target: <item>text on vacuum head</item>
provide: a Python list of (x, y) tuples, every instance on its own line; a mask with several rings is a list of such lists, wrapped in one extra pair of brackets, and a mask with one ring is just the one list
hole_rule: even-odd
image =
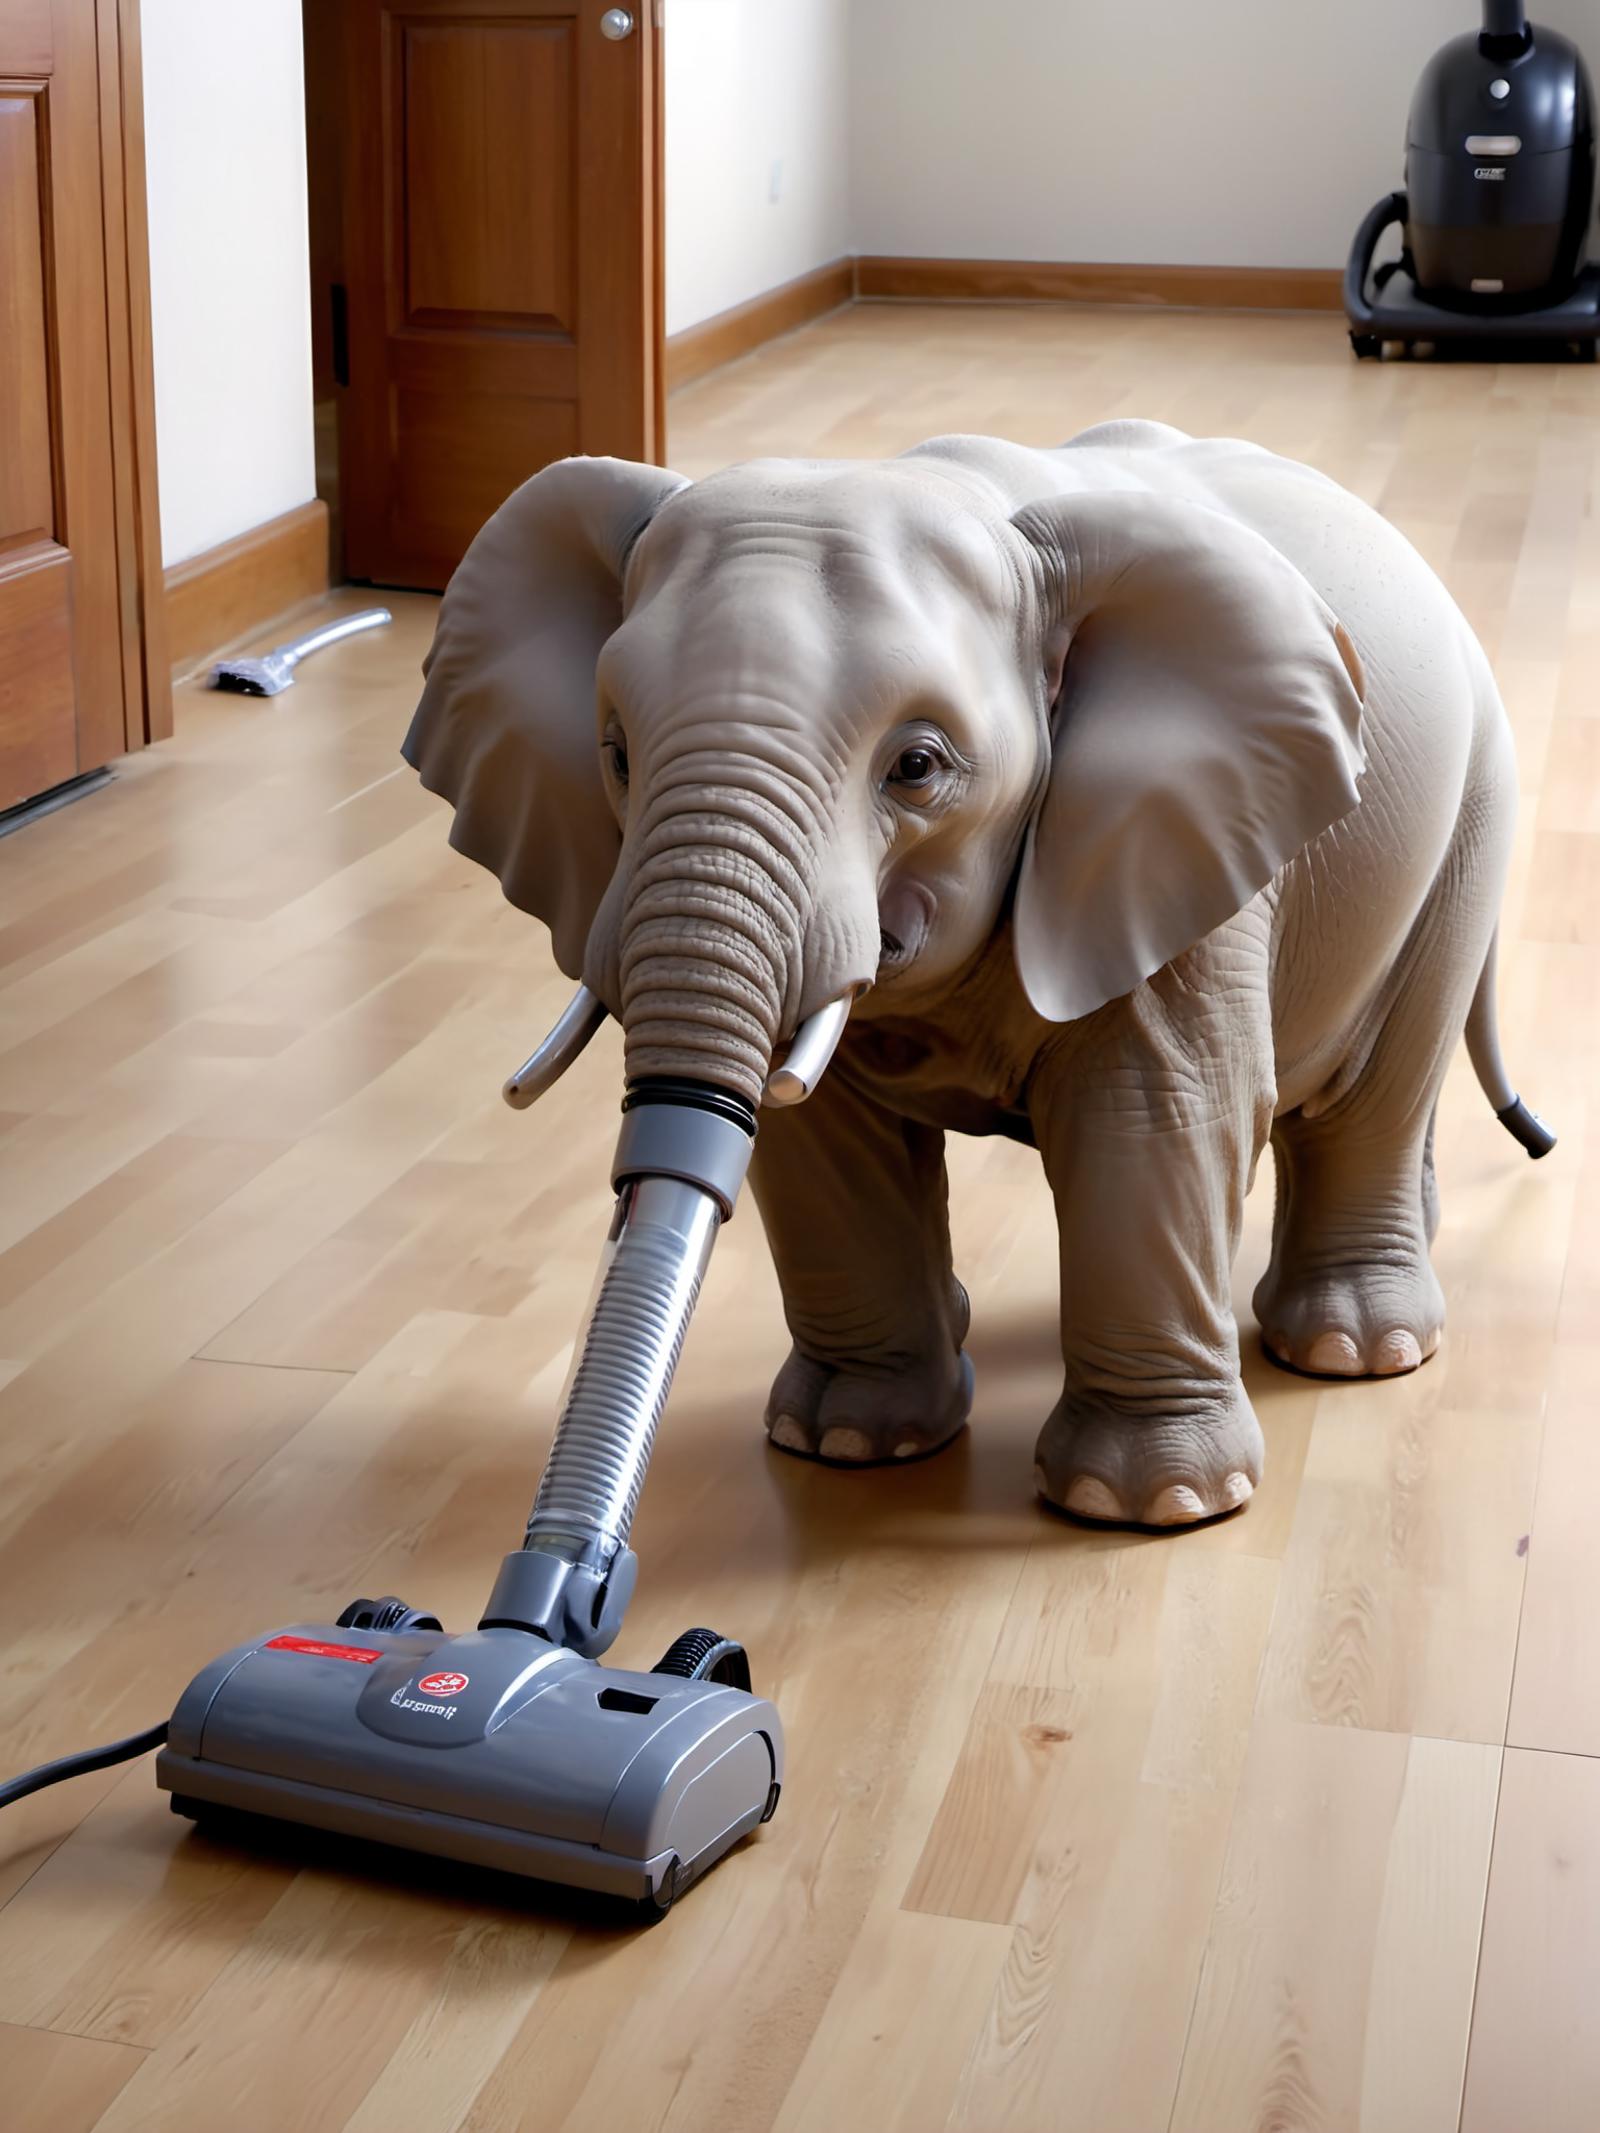
[(429, 1715), (439, 1716), (447, 1720), (454, 1717), (459, 1707), (454, 1704), (445, 1704), (421, 1700), (407, 1696), (402, 1689), (392, 1694), (390, 1698), (391, 1705)]

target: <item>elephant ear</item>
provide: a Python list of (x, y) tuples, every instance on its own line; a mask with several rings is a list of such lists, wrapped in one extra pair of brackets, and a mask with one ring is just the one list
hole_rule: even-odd
[(1127, 993), (1240, 910), (1304, 845), (1358, 804), (1363, 676), (1351, 641), (1303, 575), (1266, 540), (1231, 518), (1202, 505), (1132, 492), (1053, 499), (1020, 512), (1013, 523), (1040, 555), (1053, 622), (1044, 651), (1050, 677), (1066, 649), (1053, 716), (1051, 773), (1025, 845), (1015, 905), (1015, 951), (1024, 988), (1036, 1010), (1051, 1021), (1072, 1021)]
[(621, 576), (630, 545), (655, 512), (686, 481), (660, 468), (605, 458), (574, 458), (550, 466), (518, 488), (480, 530), (449, 583), (424, 669), (426, 685), (401, 751), (426, 787), (454, 804), (451, 845), (498, 875), (508, 900), (550, 926), (556, 960), (567, 976), (579, 977), (590, 926), (615, 868), (621, 837), (601, 777), (594, 669), (601, 647), (622, 621)]

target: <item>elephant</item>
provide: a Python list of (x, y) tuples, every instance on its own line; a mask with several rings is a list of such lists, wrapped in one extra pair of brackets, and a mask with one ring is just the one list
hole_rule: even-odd
[(1051, 449), (946, 435), (884, 462), (756, 460), (693, 483), (658, 467), (587, 457), (555, 463), (517, 490), (480, 532), (446, 592), (404, 756), (455, 808), (451, 839), (550, 929), (555, 960), (622, 1022), (628, 1078), (691, 1077), (754, 1102), (801, 1022), (832, 1002), (850, 1003), (834, 1062), (803, 1106), (763, 1111), (750, 1171), (793, 1339), (765, 1406), (773, 1446), (840, 1465), (882, 1464), (935, 1452), (964, 1429), (973, 1401), (968, 1298), (951, 1261), (944, 1135), (1002, 1134), (1037, 1148), (1059, 1217), (1062, 1393), (1039, 1433), (1033, 1481), (1046, 1502), (1089, 1521), (1181, 1527), (1243, 1507), (1262, 1479), (1263, 1435), (1244, 1386), (1229, 1277), (1256, 1163), (1270, 1145), (1277, 1173), (1272, 1253), (1253, 1300), (1266, 1349), (1289, 1369), (1337, 1379), (1410, 1372), (1436, 1350), (1445, 1308), (1429, 1254), (1438, 1219), (1431, 1130), (1442, 1078), (1463, 1031), (1486, 1094), (1533, 1153), (1534, 1121), (1507, 1080), (1495, 1032), (1493, 951), (1516, 809), (1514, 748), (1486, 656), (1440, 581), (1394, 527), (1331, 479), (1253, 444), (1116, 420)]

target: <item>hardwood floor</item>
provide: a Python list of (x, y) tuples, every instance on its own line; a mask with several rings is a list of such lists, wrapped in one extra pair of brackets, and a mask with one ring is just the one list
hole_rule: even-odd
[[(1266, 1485), (1242, 1519), (1171, 1538), (1078, 1530), (1035, 1507), (1029, 1452), (1055, 1391), (1052, 1211), (1033, 1156), (1004, 1142), (952, 1144), (957, 1261), (974, 1295), (979, 1399), (971, 1432), (931, 1463), (852, 1476), (771, 1455), (758, 1416), (785, 1339), (758, 1221), (747, 1207), (719, 1245), (638, 1522), (643, 1581), (615, 1657), (645, 1666), (691, 1620), (741, 1635), (789, 1727), (792, 1761), (780, 1815), (651, 1934), (629, 1935), (448, 1866), (387, 1870), (296, 1839), (259, 1856), (197, 1834), (155, 1795), (148, 1762), (52, 1789), (0, 1814), (0, 2121), (8, 2133), (747, 2133), (1591, 2133), (1600, 2117), (1600, 1667), (1593, 1515), (1600, 1484), (1600, 1146), (1587, 1136), (1600, 1044), (1600, 379), (1580, 367), (1355, 366), (1332, 319), (901, 306), (842, 312), (677, 396), (672, 461), (691, 475), (754, 452), (879, 454), (957, 427), (1046, 442), (1119, 412), (1245, 435), (1317, 463), (1389, 513), (1447, 578), (1494, 656), (1517, 729), (1525, 798), (1502, 957), (1507, 1050), (1562, 1145), (1536, 1167), (1499, 1130), (1460, 1061), (1439, 1121), (1445, 1348), (1410, 1380), (1328, 1388), (1248, 1364), (1270, 1449)], [(446, 815), (396, 763), (433, 603), (400, 597), (393, 631), (320, 654), (275, 702), (180, 692), (177, 741), (125, 764), (115, 785), (0, 844), (0, 1771), (156, 1721), (197, 1664), (241, 1635), (391, 1589), (469, 1623), (523, 1514), (606, 1222), (620, 1046), (613, 1031), (532, 1115), (503, 1109), (496, 1090), (566, 997), (541, 933), (445, 844)], [(1261, 1187), (1236, 1277), (1244, 1320), (1271, 1209)]]

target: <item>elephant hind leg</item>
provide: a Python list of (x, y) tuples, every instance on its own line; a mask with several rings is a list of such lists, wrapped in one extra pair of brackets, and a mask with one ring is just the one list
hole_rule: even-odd
[(1439, 1092), (1459, 1038), (1493, 925), (1499, 873), (1489, 853), (1464, 850), (1460, 837), (1389, 980), (1389, 1011), (1357, 1078), (1332, 1106), (1313, 1117), (1297, 1111), (1276, 1121), (1273, 1132), (1278, 1188), (1271, 1264), (1255, 1293), (1255, 1312), (1268, 1354), (1293, 1368), (1323, 1377), (1388, 1376), (1411, 1371), (1435, 1352), (1442, 1334), (1445, 1302), (1428, 1254), (1440, 1217), (1433, 1161), (1433, 1128)]
[(1420, 1366), (1438, 1347), (1444, 1320), (1444, 1301), (1429, 1259), (1429, 1224), (1424, 1195), (1426, 1128), (1377, 1120), (1358, 1135), (1326, 1120), (1307, 1120), (1296, 1114), (1279, 1122), (1274, 1135), (1286, 1203), (1270, 1267), (1255, 1293), (1255, 1312), (1268, 1353), (1289, 1367), (1318, 1376), (1352, 1377), (1402, 1374)]

